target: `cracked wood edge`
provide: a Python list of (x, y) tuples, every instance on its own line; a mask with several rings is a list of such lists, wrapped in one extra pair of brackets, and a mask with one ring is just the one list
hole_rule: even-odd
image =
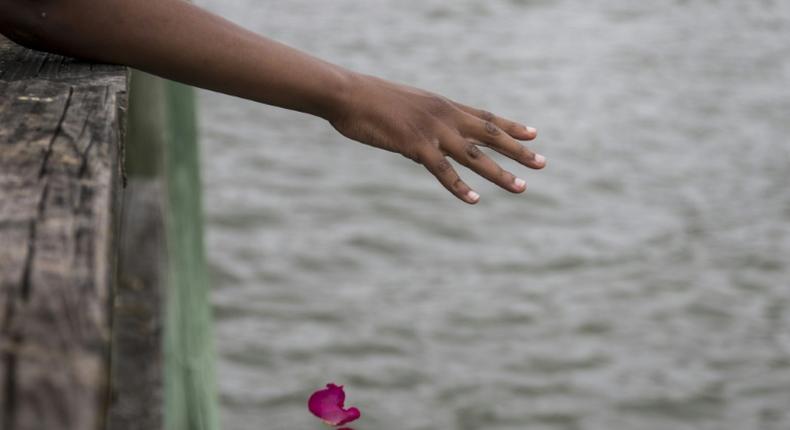
[(120, 67), (94, 65), (21, 48), (0, 37), (0, 428), (7, 430), (48, 429), (102, 429), (107, 405), (110, 347), (112, 284), (115, 262), (116, 211), (121, 193), (119, 167), (126, 95), (126, 70)]

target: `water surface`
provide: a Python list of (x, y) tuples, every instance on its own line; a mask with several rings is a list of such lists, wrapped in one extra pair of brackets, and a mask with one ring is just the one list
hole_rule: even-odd
[(330, 380), (346, 384), (351, 401), (363, 411), (355, 430), (499, 429), (782, 430), (790, 428), (790, 28), (790, 1), (713, 1), (367, 0), (306, 1), (200, 0), (201, 4), (249, 28), (348, 67), (426, 88), (537, 126), (541, 135), (534, 147), (549, 158), (549, 167), (539, 173), (504, 162), (528, 180), (530, 190), (516, 197), (466, 172), (465, 177), (484, 197), (477, 207), (467, 207), (445, 192), (422, 168), (401, 157), (346, 141), (321, 120), (212, 93), (200, 94), (209, 258), (214, 278), (223, 423), (227, 430), (305, 430), (325, 428), (306, 412), (306, 396)]

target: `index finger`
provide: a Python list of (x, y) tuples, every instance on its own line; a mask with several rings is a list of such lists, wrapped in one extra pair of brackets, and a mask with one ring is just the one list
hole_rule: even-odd
[(491, 122), (504, 131), (510, 136), (519, 140), (532, 140), (536, 138), (537, 134), (537, 130), (534, 128), (496, 115), (488, 111), (461, 104), (462, 103), (455, 103), (457, 107), (467, 113), (486, 121)]

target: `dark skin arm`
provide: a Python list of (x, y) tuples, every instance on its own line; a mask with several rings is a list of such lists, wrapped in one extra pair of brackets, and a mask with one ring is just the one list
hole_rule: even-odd
[(0, 0), (0, 32), (19, 43), (38, 49), (91, 60), (126, 65), (180, 82), (322, 117), (346, 137), (376, 147), (401, 154), (423, 165), (455, 196), (472, 205), (480, 198), (459, 176), (449, 161), (448, 157), (511, 192), (520, 193), (526, 189), (525, 182), (502, 168), (480, 150), (478, 146), (486, 146), (533, 169), (544, 168), (545, 158), (534, 153), (520, 143), (537, 137), (535, 129), (426, 91), (350, 71), (251, 32), (182, 0)]

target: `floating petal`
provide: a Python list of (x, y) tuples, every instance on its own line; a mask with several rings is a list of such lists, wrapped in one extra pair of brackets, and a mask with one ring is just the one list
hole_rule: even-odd
[(329, 382), (325, 388), (317, 391), (311, 395), (308, 401), (308, 410), (326, 423), (333, 426), (339, 426), (355, 420), (360, 417), (360, 411), (354, 407), (344, 408), (345, 397), (345, 393), (342, 387)]

